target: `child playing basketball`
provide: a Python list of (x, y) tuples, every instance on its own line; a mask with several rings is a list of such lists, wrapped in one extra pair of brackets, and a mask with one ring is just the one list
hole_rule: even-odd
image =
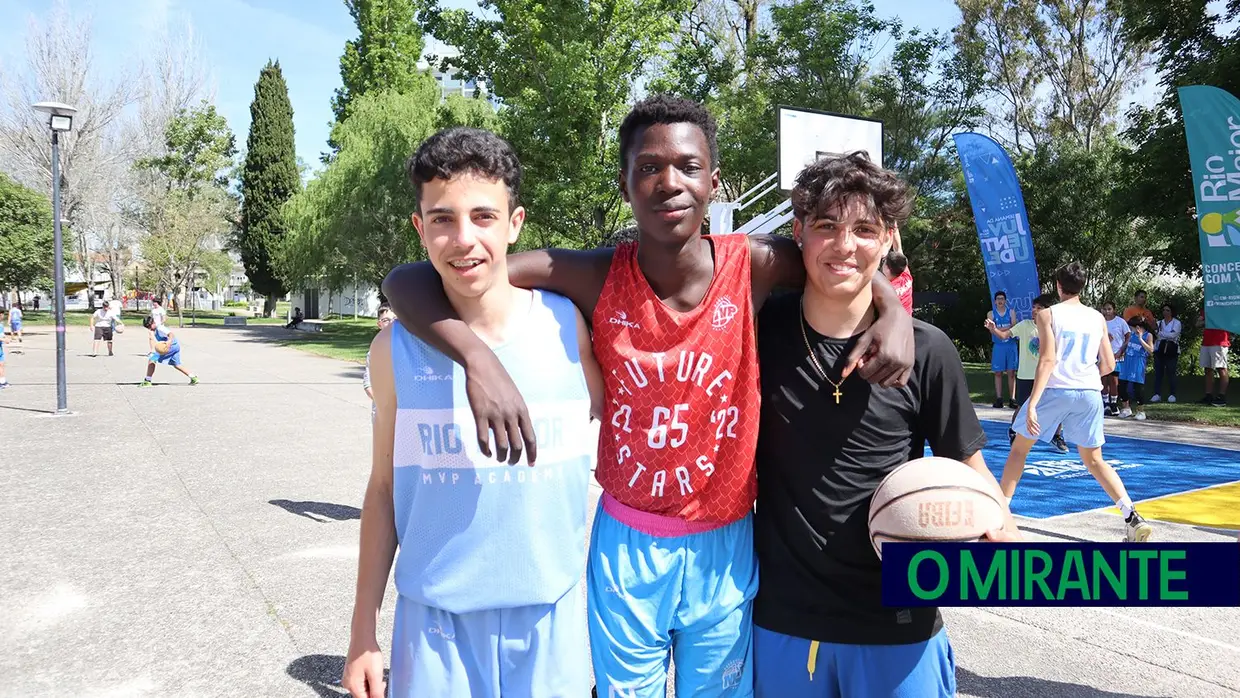
[(178, 339), (171, 330), (161, 323), (157, 323), (154, 317), (148, 316), (143, 321), (143, 326), (149, 331), (148, 340), (151, 351), (148, 357), (148, 364), (146, 374), (139, 387), (148, 387), (152, 385), (151, 379), (158, 363), (172, 366), (190, 379), (190, 385), (195, 385), (199, 383), (199, 379), (191, 372), (182, 365), (180, 353), (181, 347)]
[(1054, 277), (1061, 302), (1037, 315), (1040, 349), (1033, 391), (1029, 399), (1019, 410), (1013, 427), (1017, 433), (1004, 468), (1001, 485), (1005, 497), (1010, 501), (1021, 478), (1028, 455), (1035, 439), (1049, 440), (1049, 435), (1041, 428), (1042, 424), (1062, 424), (1066, 441), (1077, 446), (1081, 460), (1125, 517), (1127, 542), (1144, 542), (1152, 535), (1152, 528), (1136, 511), (1119, 474), (1102, 458), (1102, 446), (1105, 442), (1102, 394), (1102, 376), (1110, 374), (1116, 365), (1103, 314), (1080, 303), (1080, 294), (1086, 284), (1086, 273), (1081, 264), (1074, 262), (1059, 269)]

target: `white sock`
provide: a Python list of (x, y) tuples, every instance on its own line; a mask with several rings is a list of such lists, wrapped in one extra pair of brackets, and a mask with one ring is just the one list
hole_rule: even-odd
[(1125, 497), (1116, 502), (1116, 503), (1120, 508), (1125, 519), (1135, 510), (1129, 497)]

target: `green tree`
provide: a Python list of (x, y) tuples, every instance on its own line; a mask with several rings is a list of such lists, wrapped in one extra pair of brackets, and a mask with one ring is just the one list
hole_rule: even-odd
[(235, 138), (224, 116), (218, 113), (214, 105), (204, 100), (197, 108), (180, 110), (168, 123), (165, 130), (165, 154), (158, 157), (142, 159), (135, 164), (138, 169), (155, 173), (168, 189), (179, 189), (192, 192), (204, 187), (227, 188), (229, 181), (229, 173), (233, 166), (236, 153)]
[(499, 131), (499, 119), (495, 110), (487, 100), (480, 98), (467, 98), (459, 94), (451, 94), (446, 97), (438, 110), (438, 124), (440, 129), (458, 126), (465, 126), (495, 131)]
[(271, 255), (287, 228), (280, 209), (301, 187), (295, 148), (293, 114), (286, 85), (279, 62), (269, 62), (260, 73), (250, 110), (251, 123), (243, 169), (240, 179), (242, 201), (241, 218), (234, 240), (253, 288), (265, 298), (264, 311), (268, 316), (274, 313), (277, 300), (287, 292), (271, 265)]
[(1240, 38), (1234, 26), (1240, 18), (1240, 0), (1230, 0), (1221, 14), (1214, 14), (1208, 0), (1124, 0), (1123, 9), (1127, 28), (1135, 40), (1152, 42), (1157, 47), (1156, 62), (1164, 92), (1159, 102), (1151, 108), (1136, 106), (1129, 114), (1129, 126), (1123, 134), (1136, 146), (1123, 161), (1123, 206), (1151, 247), (1151, 262), (1162, 269), (1194, 274), (1199, 272), (1201, 257), (1196, 233), (1194, 188), (1182, 113), (1176, 88), (1196, 84), (1213, 85), (1240, 97)]
[(0, 172), (0, 289), (23, 288), (45, 285), (54, 265), (54, 239), (51, 202), (43, 195), (18, 183), (5, 174)]
[(347, 42), (340, 60), (341, 86), (336, 91), (331, 103), (336, 122), (329, 142), (334, 149), (339, 142), (336, 130), (351, 114), (352, 102), (372, 90), (402, 92), (417, 90), (421, 73), (418, 68), (424, 46), (423, 32), (417, 21), (417, 13), (422, 7), (420, 0), (343, 0), (359, 33), (357, 38)]
[(543, 2), (536, 0), (482, 0), (479, 13), (433, 7), (422, 15), (429, 33), (454, 46), (469, 47), (458, 56), (445, 59), (444, 66), (468, 78), (485, 80), (505, 107), (500, 114), (500, 129), (519, 154), (527, 175), (522, 198), (530, 213), (525, 244), (589, 247), (622, 225), (628, 214), (616, 184), (619, 168), (616, 130), (628, 108), (635, 82), (648, 62), (663, 53), (688, 0), (600, 0), (593, 2)]
[(425, 76), (406, 92), (379, 91), (367, 93), (353, 102), (353, 115), (339, 128), (339, 152), (324, 171), (286, 204), (284, 212), (289, 228), (272, 261), (287, 288), (315, 287), (337, 289), (355, 281), (378, 286), (394, 265), (425, 258), (409, 217), (417, 204), (404, 167), (409, 157), (437, 128), (439, 89), (430, 76)]

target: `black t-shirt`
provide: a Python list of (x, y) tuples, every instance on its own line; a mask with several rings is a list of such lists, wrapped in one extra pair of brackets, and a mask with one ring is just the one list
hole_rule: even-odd
[(842, 365), (857, 339), (829, 340), (801, 322), (800, 293), (770, 299), (759, 316), (758, 333), (762, 396), (761, 423), (757, 453), (758, 491), (754, 534), (762, 578), (755, 604), (755, 624), (775, 632), (818, 641), (849, 644), (906, 644), (929, 640), (943, 625), (937, 608), (887, 608), (881, 602), (881, 564), (869, 541), (868, 518), (871, 496), (884, 477), (900, 464), (924, 456), (927, 440), (935, 455), (962, 460), (981, 449), (987, 440), (973, 408), (958, 352), (942, 330), (914, 319), (915, 365), (907, 387), (895, 388), (876, 387), (854, 373), (838, 386), (842, 396), (836, 405), (834, 386), (822, 379), (808, 355), (805, 338), (815, 349), (819, 364), (831, 380), (838, 382)]

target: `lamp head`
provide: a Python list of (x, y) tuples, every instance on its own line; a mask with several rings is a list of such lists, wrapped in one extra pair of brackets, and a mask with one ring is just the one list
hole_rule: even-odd
[(49, 123), (51, 130), (59, 132), (66, 132), (72, 129), (72, 117), (77, 112), (76, 108), (66, 104), (57, 102), (41, 102), (33, 105), (34, 110), (44, 113), (49, 114)]

